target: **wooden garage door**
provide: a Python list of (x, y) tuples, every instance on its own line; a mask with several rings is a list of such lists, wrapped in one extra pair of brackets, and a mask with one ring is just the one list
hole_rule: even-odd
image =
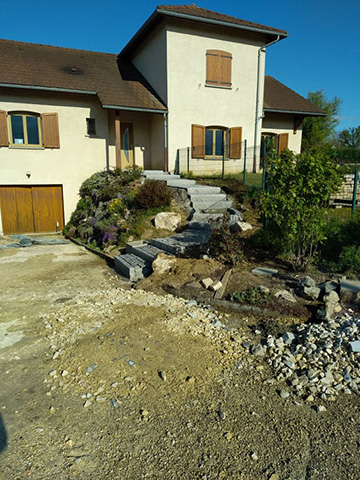
[(57, 230), (62, 230), (64, 224), (62, 186), (0, 186), (0, 204), (3, 230), (4, 234), (26, 233), (53, 232)]

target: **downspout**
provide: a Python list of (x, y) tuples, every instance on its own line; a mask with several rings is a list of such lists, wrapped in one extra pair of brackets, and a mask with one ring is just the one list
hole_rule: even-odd
[(257, 148), (258, 128), (259, 120), (262, 116), (259, 118), (259, 114), (260, 92), (260, 79), (261, 57), (261, 53), (266, 51), (266, 48), (279, 41), (281, 36), (278, 34), (276, 39), (260, 47), (258, 51), (257, 81), (256, 102), (255, 120), (254, 141), (254, 146), (253, 169), (253, 173), (256, 173), (257, 157)]
[(167, 172), (168, 172), (168, 124), (167, 113), (164, 113), (164, 171)]

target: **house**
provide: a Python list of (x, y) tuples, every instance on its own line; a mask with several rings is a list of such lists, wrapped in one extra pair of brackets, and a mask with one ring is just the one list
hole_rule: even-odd
[(322, 111), (271, 77), (265, 77), (265, 53), (267, 47), (288, 37), (285, 31), (234, 18), (191, 5), (180, 6), (159, 6), (151, 16), (118, 55), (10, 41), (0, 40), (1, 69), (0, 74), (0, 232), (9, 233), (41, 232), (61, 230), (76, 206), (80, 184), (95, 171), (116, 167), (124, 169), (135, 164), (146, 169), (173, 171), (178, 168), (179, 152), (188, 150), (199, 171), (209, 172), (217, 168), (224, 155), (229, 164), (242, 171), (245, 139), (251, 151), (251, 161), (247, 168), (256, 171), (260, 168), (261, 138), (275, 140), (279, 151), (287, 147), (300, 152), (302, 119), (309, 115), (324, 115)]

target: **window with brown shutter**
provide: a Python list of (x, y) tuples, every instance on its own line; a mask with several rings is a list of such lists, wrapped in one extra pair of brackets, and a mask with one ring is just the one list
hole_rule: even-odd
[(218, 86), (225, 87), (231, 87), (231, 76), (232, 58), (232, 54), (224, 51), (216, 50), (207, 50), (206, 55), (206, 85)]
[(45, 148), (60, 148), (59, 132), (58, 115), (57, 113), (43, 113), (41, 117), (42, 118), (43, 136), (43, 143)]
[(229, 158), (232, 159), (239, 159), (241, 158), (242, 136), (242, 127), (232, 127), (234, 128), (230, 128), (230, 139), (229, 154)]
[(192, 158), (204, 158), (205, 156), (205, 127), (200, 125), (194, 125), (196, 124), (192, 125)]
[(288, 142), (289, 134), (287, 133), (283, 133), (285, 134), (279, 134), (278, 137), (278, 155), (280, 155), (282, 151), (287, 149), (288, 147)]
[(5, 111), (0, 111), (0, 147), (8, 147), (9, 143), (8, 138), (7, 117), (7, 115)]

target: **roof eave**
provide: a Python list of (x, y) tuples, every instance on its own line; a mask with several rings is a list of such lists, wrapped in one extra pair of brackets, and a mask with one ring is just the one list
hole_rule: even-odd
[(138, 45), (151, 29), (161, 22), (166, 17), (173, 17), (185, 20), (193, 21), (231, 28), (259, 33), (272, 36), (275, 38), (279, 37), (279, 41), (289, 36), (286, 32), (278, 31), (265, 28), (259, 28), (235, 24), (218, 20), (209, 19), (202, 17), (175, 12), (170, 12), (165, 10), (157, 9), (136, 33), (119, 54), (118, 58), (126, 56), (130, 51)]
[(42, 91), (58, 92), (65, 93), (70, 93), (90, 95), (97, 95), (97, 92), (93, 91), (84, 90), (76, 89), (72, 89), (57, 87), (51, 87), (32, 85), (16, 84), (4, 83), (0, 83), (0, 87), (11, 88), (24, 89)]
[(163, 114), (167, 113), (167, 109), (158, 109), (138, 107), (134, 107), (117, 105), (112, 105), (104, 104), (101, 106), (105, 109), (121, 110), (126, 111), (145, 112), (150, 113)]
[(267, 108), (263, 108), (264, 113), (265, 112), (274, 113), (291, 114), (296, 115), (315, 116), (322, 116), (324, 117), (328, 115), (325, 111), (324, 113), (318, 112), (314, 112), (295, 110), (287, 110), (279, 109)]

